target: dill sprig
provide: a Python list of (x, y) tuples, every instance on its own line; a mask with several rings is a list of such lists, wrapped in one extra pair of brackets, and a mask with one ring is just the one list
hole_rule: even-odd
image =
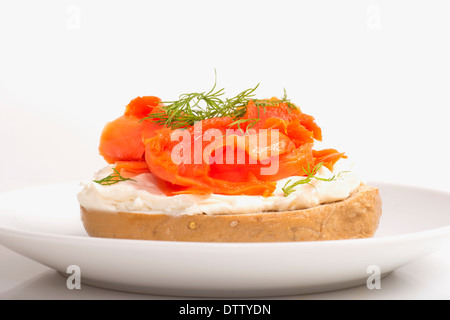
[(264, 111), (266, 106), (275, 106), (283, 103), (287, 105), (289, 109), (297, 109), (298, 107), (294, 104), (287, 98), (287, 94), (286, 89), (284, 89), (284, 93), (282, 98), (277, 100), (267, 99), (260, 99), (254, 100), (255, 105), (263, 107)]
[(232, 98), (222, 99), (225, 89), (216, 89), (217, 85), (217, 76), (216, 74), (214, 86), (208, 92), (190, 93), (181, 94), (178, 100), (172, 101), (162, 101), (161, 104), (165, 104), (160, 107), (161, 110), (150, 114), (140, 121), (151, 119), (157, 123), (167, 126), (173, 129), (181, 128), (194, 125), (195, 122), (212, 118), (229, 116), (235, 119), (239, 118), (245, 115), (246, 111), (246, 106), (248, 102), (252, 98), (259, 84), (252, 88), (243, 91)]
[[(282, 100), (260, 99), (254, 99), (256, 89), (259, 87), (259, 84), (251, 88), (245, 90), (233, 97), (224, 99), (222, 98), (225, 93), (224, 88), (216, 89), (217, 85), (217, 72), (215, 75), (215, 81), (212, 89), (206, 92), (190, 93), (181, 94), (178, 100), (172, 101), (162, 101), (159, 110), (153, 113), (148, 114), (142, 121), (149, 119), (157, 123), (173, 129), (182, 128), (194, 125), (195, 122), (218, 117), (230, 117), (235, 121), (228, 126), (238, 125), (238, 129), (242, 124), (247, 123), (247, 128), (252, 127), (260, 120), (260, 106), (265, 111), (267, 106), (275, 106), (281, 103), (285, 103), (292, 109), (297, 108), (287, 97), (286, 89)], [(252, 100), (258, 108), (258, 114), (257, 118), (247, 119), (243, 118), (247, 111), (247, 105)]]
[(136, 180), (130, 178), (126, 178), (120, 175), (120, 174), (114, 167), (113, 170), (114, 172), (108, 176), (100, 180), (94, 180), (92, 181), (101, 185), (110, 185), (115, 184), (122, 181), (128, 181), (128, 180), (136, 182)]
[(341, 178), (344, 173), (349, 172), (347, 171), (343, 171), (329, 178), (324, 178), (316, 176), (317, 173), (319, 169), (323, 166), (323, 162), (319, 162), (311, 171), (310, 167), (310, 163), (308, 163), (307, 168), (308, 169), (302, 168), (306, 175), (306, 176), (303, 180), (299, 180), (289, 185), (290, 181), (292, 180), (288, 180), (282, 189), (285, 198), (295, 191), (295, 187), (299, 185), (305, 184), (309, 184), (315, 188), (315, 186), (311, 183), (313, 179), (319, 180), (321, 181), (330, 182)]

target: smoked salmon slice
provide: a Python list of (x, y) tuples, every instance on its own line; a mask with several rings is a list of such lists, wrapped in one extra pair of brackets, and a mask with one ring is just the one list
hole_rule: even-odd
[(116, 170), (120, 173), (124, 170), (128, 172), (137, 173), (137, 174), (144, 173), (150, 173), (147, 163), (144, 161), (116, 161), (114, 166)]
[(99, 151), (107, 162), (114, 165), (117, 170), (130, 174), (151, 173), (155, 178), (160, 189), (167, 195), (182, 194), (186, 193), (193, 194), (254, 195), (269, 196), (273, 194), (278, 180), (292, 176), (305, 175), (305, 169), (320, 163), (331, 170), (336, 162), (346, 155), (334, 149), (313, 150), (314, 140), (322, 140), (322, 132), (312, 116), (302, 113), (298, 107), (275, 98), (264, 100), (249, 100), (244, 114), (237, 119), (232, 116), (216, 117), (201, 120), (192, 125), (177, 130), (150, 116), (165, 114), (160, 99), (154, 95), (134, 98), (127, 106), (123, 115), (105, 125), (101, 135)]
[(159, 105), (160, 99), (153, 96), (146, 96), (133, 99), (126, 107), (125, 114), (106, 124), (101, 134), (99, 148), (99, 153), (108, 163), (112, 164), (118, 161), (143, 161), (145, 148), (143, 141), (153, 136), (161, 126), (149, 119), (143, 120), (148, 114), (153, 112)]
[(314, 163), (317, 164), (322, 162), (323, 166), (327, 167), (330, 171), (332, 171), (335, 164), (339, 159), (343, 158), (347, 158), (347, 156), (343, 153), (336, 151), (338, 150), (332, 149), (323, 149), (325, 150), (321, 150), (317, 151), (313, 150)]

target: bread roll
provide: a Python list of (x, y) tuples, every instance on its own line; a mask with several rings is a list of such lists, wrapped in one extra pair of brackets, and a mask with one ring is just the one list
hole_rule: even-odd
[(81, 215), (84, 226), (88, 234), (93, 237), (131, 239), (175, 241), (220, 242), (275, 242), (331, 240), (373, 237), (378, 227), (382, 211), (381, 199), (377, 188), (366, 185), (362, 185), (353, 193), (347, 199), (306, 209), (280, 212), (267, 212), (247, 214), (201, 215), (174, 215), (121, 212), (110, 212), (89, 210), (81, 206)]

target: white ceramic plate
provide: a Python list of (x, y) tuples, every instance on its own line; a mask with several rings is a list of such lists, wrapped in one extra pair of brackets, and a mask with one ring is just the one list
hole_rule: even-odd
[(379, 183), (371, 183), (380, 188), (383, 204), (383, 213), (379, 230), (374, 238), (364, 239), (314, 242), (270, 243), (187, 243), (91, 238), (86, 235), (80, 220), (76, 197), (79, 187), (76, 182), (17, 190), (0, 194), (0, 244), (66, 275), (68, 266), (75, 265), (80, 266), (82, 282), (106, 288), (136, 292), (162, 295), (212, 297), (256, 297), (299, 294), (339, 289), (364, 284), (378, 269), (383, 277), (395, 269), (435, 251), (450, 237), (450, 194), (431, 190)]

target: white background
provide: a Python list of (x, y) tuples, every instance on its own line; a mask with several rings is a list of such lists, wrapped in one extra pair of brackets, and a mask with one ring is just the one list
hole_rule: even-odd
[(182, 93), (208, 90), (212, 85), (216, 68), (219, 87), (224, 87), (230, 96), (259, 83), (258, 97), (281, 96), (285, 87), (289, 97), (307, 113), (313, 115), (323, 131), (325, 145), (345, 152), (358, 165), (364, 179), (396, 182), (450, 190), (449, 150), (446, 143), (450, 135), (448, 116), (450, 104), (450, 3), (445, 1), (145, 1), (0, 1), (0, 190), (40, 184), (89, 178), (93, 172), (105, 164), (97, 150), (100, 132), (106, 122), (118, 117), (132, 98), (144, 95), (156, 95), (166, 100), (175, 98)]
[(105, 163), (98, 153), (99, 136), (105, 123), (121, 115), (127, 103), (136, 96), (155, 95), (165, 100), (176, 99), (180, 93), (209, 90), (214, 81), (214, 69), (218, 70), (218, 87), (224, 87), (230, 96), (259, 83), (258, 98), (281, 96), (285, 88), (290, 99), (306, 113), (313, 115), (323, 131), (323, 146), (343, 150), (358, 167), (365, 180), (385, 181), (450, 191), (449, 149), (450, 65), (450, 1), (233, 1), (5, 1), (1, 0), (0, 8), (0, 191), (16, 188), (57, 182), (86, 180)]

